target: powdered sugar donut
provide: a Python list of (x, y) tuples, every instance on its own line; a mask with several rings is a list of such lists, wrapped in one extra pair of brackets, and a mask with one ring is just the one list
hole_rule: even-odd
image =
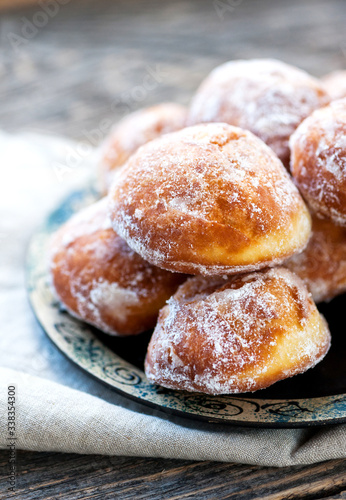
[(333, 101), (330, 105), (316, 111), (301, 124), (292, 136), (290, 141), (291, 153), (291, 172), (302, 194), (316, 213), (331, 219), (337, 224), (346, 225), (346, 98), (338, 101)]
[(127, 245), (112, 229), (107, 214), (107, 200), (103, 199), (77, 214), (58, 230), (52, 241), (50, 270), (53, 286), (57, 296), (70, 313), (112, 335), (133, 335), (154, 327), (159, 310), (182, 282), (187, 278), (183, 275), (175, 274), (153, 267), (132, 251)]
[(214, 69), (202, 83), (193, 99), (188, 115), (188, 125), (204, 122), (225, 122), (249, 130), (259, 137), (272, 148), (287, 168), (289, 164), (289, 152), (288, 141), (290, 136), (302, 120), (314, 110), (326, 104), (330, 100), (322, 84), (307, 73), (297, 68), (276, 60), (265, 59), (231, 61)]
[(337, 100), (342, 98), (346, 98), (346, 70), (342, 70), (340, 71), (336, 71), (329, 74), (323, 77), (322, 81), (332, 101), (333, 100)]
[(302, 253), (295, 255), (285, 263), (285, 266), (298, 275), (304, 282), (308, 289), (311, 293), (315, 302), (328, 301), (340, 294), (346, 292), (346, 228), (333, 224), (330, 220), (322, 219), (313, 215), (312, 235), (306, 248)]
[(244, 272), (278, 264), (305, 246), (310, 234), (310, 216), (301, 197), (278, 158), (262, 141), (249, 132), (226, 124), (211, 123), (188, 128), (161, 137), (147, 144), (131, 157), (112, 188), (109, 198), (110, 213), (114, 229), (126, 240), (130, 247), (151, 263), (165, 269), (192, 274), (217, 275)]
[(216, 395), (253, 391), (267, 387), (278, 381), (303, 372), (312, 367), (324, 357), (330, 347), (330, 335), (327, 324), (319, 313), (306, 288), (297, 276), (282, 267), (269, 270), (235, 277), (227, 281), (197, 277), (191, 278), (184, 283), (161, 311), (158, 322), (149, 345), (145, 365), (145, 371), (149, 381), (173, 389), (193, 391)]
[(126, 116), (115, 126), (102, 146), (102, 158), (99, 167), (99, 175), (102, 191), (106, 193), (110, 186), (114, 175), (114, 171), (126, 163), (128, 159), (139, 147), (148, 142), (161, 135), (181, 129), (185, 126), (186, 116), (187, 111), (185, 107), (174, 103), (163, 103), (158, 105), (142, 109)]

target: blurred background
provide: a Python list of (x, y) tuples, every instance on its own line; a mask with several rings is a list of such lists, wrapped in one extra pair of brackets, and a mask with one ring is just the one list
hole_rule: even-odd
[(180, 0), (174, 1), (146, 0), (42, 0), (38, 2), (27, 0), (0, 0), (1, 51), (0, 56), (0, 128), (9, 131), (31, 131), (62, 135), (81, 140), (100, 142), (114, 122), (130, 111), (165, 100), (171, 100), (187, 104), (197, 86), (213, 67), (225, 61), (236, 58), (273, 57), (298, 66), (318, 76), (346, 66), (346, 3), (342, 0), (282, 1), (276, 0)]

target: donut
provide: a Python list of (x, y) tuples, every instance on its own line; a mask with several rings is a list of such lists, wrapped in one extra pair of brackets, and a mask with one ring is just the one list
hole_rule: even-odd
[(171, 389), (205, 393), (214, 395), (256, 391), (267, 387), (276, 382), (303, 372), (312, 367), (324, 357), (330, 347), (330, 334), (326, 321), (319, 313), (307, 289), (298, 277), (283, 267), (231, 277), (230, 279), (194, 277), (187, 280), (160, 312), (158, 322), (148, 347), (145, 363), (145, 373), (150, 382)]
[(192, 125), (204, 122), (225, 122), (249, 130), (259, 137), (274, 150), (288, 169), (289, 163), (289, 150), (288, 141), (290, 136), (302, 120), (314, 110), (326, 104), (330, 100), (321, 82), (299, 69), (279, 61), (270, 59), (255, 59), (253, 60), (237, 60), (228, 62), (214, 69), (202, 83), (194, 96), (188, 113), (187, 124)]
[(186, 128), (161, 137), (145, 145), (131, 157), (113, 185), (109, 198), (110, 215), (114, 229), (128, 244), (136, 252), (152, 264), (168, 270), (190, 274), (217, 275), (239, 273), (276, 265), (305, 247), (310, 234), (311, 222), (309, 213), (300, 195), (280, 161), (270, 148), (250, 132), (225, 124), (209, 123)]
[(135, 335), (154, 327), (159, 310), (182, 282), (187, 278), (183, 275), (171, 273), (157, 268), (149, 264), (131, 250), (127, 244), (112, 230), (107, 213), (107, 203), (106, 198), (82, 210), (65, 223), (52, 238), (50, 253), (50, 272), (53, 289), (57, 297), (71, 314), (109, 334), (122, 336)]
[(139, 147), (161, 135), (181, 129), (185, 126), (187, 109), (181, 105), (167, 102), (131, 113), (122, 119), (113, 129), (105, 141), (101, 148), (101, 160), (99, 166), (99, 179), (102, 192), (107, 193), (112, 182), (115, 170), (122, 166), (128, 159)]
[(283, 265), (299, 276), (303, 281), (312, 295), (315, 302), (329, 301), (336, 296), (342, 293), (346, 292), (346, 228), (333, 224), (331, 221), (312, 215), (312, 234), (305, 250), (301, 253), (293, 256)]
[(346, 70), (341, 70), (339, 71), (335, 71), (323, 77), (322, 81), (332, 101), (333, 100), (337, 100), (342, 98), (346, 98)]
[(291, 155), (291, 171), (297, 185), (314, 212), (332, 220), (335, 224), (346, 225), (346, 99), (331, 102), (328, 106), (315, 111), (312, 115), (304, 120), (291, 137), (290, 141)]

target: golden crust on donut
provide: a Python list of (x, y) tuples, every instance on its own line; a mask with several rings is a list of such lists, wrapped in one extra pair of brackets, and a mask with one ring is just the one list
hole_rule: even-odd
[(276, 60), (266, 59), (255, 59), (253, 60), (237, 60), (226, 63), (214, 69), (202, 83), (196, 93), (189, 110), (187, 124), (191, 125), (203, 122), (225, 122), (249, 130), (259, 137), (275, 151), (287, 168), (289, 164), (289, 152), (288, 141), (290, 136), (302, 120), (314, 110), (328, 103), (329, 97), (321, 82), (300, 69)]
[(107, 215), (107, 200), (103, 199), (75, 215), (54, 235), (51, 246), (50, 269), (53, 287), (57, 296), (70, 313), (112, 335), (134, 335), (151, 328), (155, 325), (159, 310), (182, 282), (187, 278), (183, 275), (174, 274), (152, 266), (131, 250), (128, 246), (112, 229)]
[(142, 109), (132, 113), (123, 118), (111, 131), (102, 148), (102, 158), (99, 167), (99, 175), (102, 191), (106, 193), (110, 186), (114, 175), (114, 171), (126, 163), (128, 159), (140, 146), (164, 134), (178, 130), (185, 126), (187, 109), (183, 106), (175, 103), (168, 102), (147, 108)]
[(334, 297), (346, 291), (346, 228), (334, 224), (329, 220), (320, 218), (313, 214), (312, 219), (312, 234), (308, 244), (303, 252), (295, 255), (283, 264), (289, 269), (301, 278), (311, 293), (315, 302), (328, 301)]
[(211, 279), (196, 277), (187, 280), (161, 311), (158, 322), (149, 345), (145, 365), (145, 371), (149, 381), (173, 389), (201, 392), (209, 394), (227, 394), (252, 391), (265, 388), (278, 381), (306, 371), (323, 358), (330, 346), (330, 335), (327, 324), (318, 311), (307, 289), (299, 278), (283, 267), (234, 277), (227, 281), (215, 278)]
[(291, 172), (302, 194), (315, 212), (332, 220), (337, 224), (346, 225), (346, 98), (338, 101), (333, 101), (330, 105), (316, 111), (300, 125), (290, 139), (291, 155)]
[(166, 135), (147, 144), (131, 157), (112, 188), (109, 199), (110, 213), (114, 229), (126, 240), (130, 247), (151, 263), (165, 269), (192, 274), (217, 275), (244, 272), (278, 264), (305, 246), (310, 234), (310, 216), (302, 199), (276, 155), (259, 139), (249, 132), (226, 124), (211, 123), (186, 128), (178, 132)]

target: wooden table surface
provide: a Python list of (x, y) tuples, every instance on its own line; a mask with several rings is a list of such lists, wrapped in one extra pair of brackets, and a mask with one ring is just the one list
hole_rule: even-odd
[[(346, 2), (340, 0), (292, 1), (213, 0), (189, 1), (131, 0), (110, 1), (102, 0), (50, 0), (50, 12), (41, 6), (1, 12), (0, 87), (0, 128), (10, 131), (27, 130), (58, 134), (93, 142), (100, 141), (104, 135), (102, 124), (104, 119), (115, 121), (129, 111), (164, 100), (172, 100), (187, 104), (194, 90), (205, 75), (216, 65), (233, 58), (274, 57), (295, 64), (319, 76), (346, 65)], [(117, 457), (65, 455), (56, 453), (18, 452), (18, 488), (11, 498), (24, 499), (86, 498), (101, 499), (115, 498), (186, 499), (258, 499), (346, 499), (346, 460), (337, 460), (319, 464), (278, 469), (237, 464)], [(0, 475), (0, 499), (9, 499), (5, 474)], [(5, 471), (8, 458), (7, 452), (0, 452), (0, 470)], [(145, 83), (147, 74), (155, 76), (153, 88), (147, 90)]]

